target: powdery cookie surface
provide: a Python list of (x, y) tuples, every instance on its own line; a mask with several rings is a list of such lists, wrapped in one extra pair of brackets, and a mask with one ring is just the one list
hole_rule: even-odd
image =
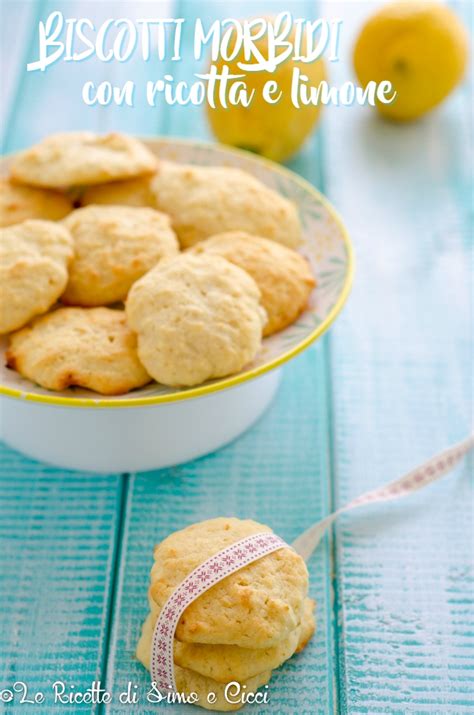
[(155, 207), (155, 203), (151, 186), (152, 177), (146, 177), (112, 182), (89, 187), (84, 191), (80, 198), (80, 203), (84, 206), (92, 204), (105, 205), (121, 205), (143, 207)]
[(0, 227), (13, 225), (29, 219), (38, 219), (55, 221), (64, 218), (73, 208), (71, 200), (65, 195), (56, 191), (36, 188), (14, 183), (6, 179), (0, 179)]
[(11, 175), (16, 181), (37, 186), (57, 188), (81, 185), (96, 184), (121, 179), (129, 178), (151, 173), (156, 169), (157, 161), (155, 157), (143, 143), (132, 137), (118, 133), (100, 135), (90, 132), (81, 131), (77, 132), (67, 132), (51, 135), (32, 147), (21, 152), (15, 156), (11, 165)]
[(66, 304), (88, 306), (105, 305), (125, 299), (132, 284), (161, 260), (176, 255), (179, 250), (177, 239), (171, 227), (168, 216), (151, 208), (116, 206), (89, 206), (74, 211), (63, 221), (74, 239), (75, 255), (69, 271), (69, 280), (62, 299)]
[(174, 228), (183, 247), (188, 247), (206, 238), (225, 231), (240, 230), (264, 237), (290, 247), (297, 247), (301, 241), (301, 228), (296, 206), (246, 172), (236, 168), (187, 165), (161, 161), (151, 184), (157, 208), (167, 212), (172, 218)]
[[(184, 612), (177, 627), (176, 636), (178, 640), (188, 643), (195, 643), (235, 645), (244, 648), (271, 648), (295, 630), (301, 622), (308, 585), (308, 573), (303, 559), (289, 548), (283, 548), (273, 553), (269, 554), (227, 577), (196, 599)], [(161, 609), (173, 591), (191, 571), (220, 550), (245, 537), (262, 532), (271, 532), (270, 528), (253, 521), (233, 518), (218, 518), (196, 524), (174, 533), (156, 547), (154, 555), (155, 562), (151, 572), (150, 598)]]
[(61, 308), (35, 320), (29, 325), (11, 336), (6, 363), (25, 377), (48, 389), (60, 391), (70, 386), (81, 386), (105, 395), (118, 395), (147, 384), (151, 379), (139, 361), (136, 352), (136, 337), (127, 325), (124, 312), (105, 308)]
[(208, 254), (219, 255), (245, 270), (256, 281), (261, 293), (261, 302), (267, 313), (268, 319), (263, 334), (269, 335), (282, 329), (293, 323), (306, 306), (311, 292), (315, 285), (308, 261), (297, 252), (273, 241), (238, 231), (216, 235), (197, 244), (190, 251), (196, 254)]
[[(221, 683), (226, 683), (236, 680), (240, 682), (266, 671), (277, 668), (295, 653), (303, 649), (314, 631), (315, 625), (313, 612), (315, 603), (307, 597), (305, 604), (301, 624), (287, 636), (270, 648), (243, 648), (232, 645), (213, 645), (182, 642), (174, 639), (174, 664), (194, 671)], [(149, 670), (153, 632), (159, 612), (156, 606), (152, 603), (152, 611), (145, 620), (136, 653), (137, 657)]]
[(156, 381), (169, 386), (194, 386), (207, 380), (236, 373), (253, 360), (261, 345), (262, 328), (266, 318), (263, 308), (259, 305), (260, 295), (257, 285), (247, 273), (218, 256), (197, 256), (182, 254), (176, 258), (163, 262), (134, 284), (127, 299), (126, 308), (129, 324), (138, 336), (138, 353), (143, 364)]
[(68, 279), (67, 267), (73, 257), (73, 242), (69, 231), (62, 225), (47, 221), (30, 220), (0, 230), (0, 333), (5, 333), (20, 328), (34, 317), (47, 311), (56, 301), (63, 291)]

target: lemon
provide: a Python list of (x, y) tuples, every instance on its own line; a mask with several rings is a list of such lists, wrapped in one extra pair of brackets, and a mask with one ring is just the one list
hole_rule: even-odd
[(445, 5), (432, 2), (412, 2), (408, 0), (385, 5), (366, 22), (357, 40), (354, 51), (354, 66), (360, 83), (365, 87), (370, 80), (378, 81), (389, 80), (398, 95), (392, 104), (377, 104), (379, 111), (385, 116), (402, 121), (416, 119), (441, 103), (461, 80), (467, 64), (468, 50), (467, 32), (457, 16)]
[[(295, 66), (309, 78), (309, 84), (318, 84), (325, 79), (325, 68), (322, 58), (310, 63), (305, 63), (288, 59), (283, 62), (272, 72), (264, 71), (246, 72), (238, 67), (238, 62), (245, 62), (243, 51), (230, 62), (224, 62), (221, 57), (214, 63), (219, 71), (226, 64), (232, 74), (243, 74), (249, 92), (255, 90), (254, 98), (249, 107), (237, 105), (224, 108), (219, 104), (214, 108), (207, 106), (208, 117), (212, 131), (219, 141), (233, 146), (249, 150), (276, 161), (284, 161), (295, 153), (299, 149), (311, 132), (320, 114), (321, 107), (313, 104), (296, 109), (291, 100), (291, 90), (292, 76)], [(270, 80), (276, 81), (283, 94), (276, 104), (268, 104), (261, 95), (265, 83)], [(266, 37), (262, 37), (255, 45), (264, 58), (268, 59), (268, 42)]]

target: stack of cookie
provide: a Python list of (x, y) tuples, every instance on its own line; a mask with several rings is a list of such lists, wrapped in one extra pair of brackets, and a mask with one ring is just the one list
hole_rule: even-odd
[[(240, 708), (237, 692), (254, 692), (269, 681), (273, 670), (305, 646), (314, 631), (313, 602), (307, 598), (308, 576), (304, 560), (290, 549), (282, 548), (257, 560), (223, 579), (197, 598), (184, 612), (177, 626), (174, 643), (175, 680), (178, 692), (188, 695), (195, 692), (199, 699), (197, 704), (209, 709), (234, 710)], [(159, 613), (175, 589), (194, 569), (219, 551), (244, 538), (262, 532), (271, 532), (270, 528), (252, 521), (233, 518), (217, 518), (188, 527), (173, 534), (156, 547), (149, 591), (150, 613), (145, 621), (137, 648), (137, 658), (149, 669), (153, 632)]]
[(6, 358), (9, 366), (43, 387), (54, 391), (77, 385), (108, 395), (121, 394), (154, 381), (172, 387), (189, 387), (237, 373), (252, 363), (262, 347), (262, 339), (290, 325), (305, 308), (315, 282), (306, 259), (293, 249), (300, 243), (301, 229), (295, 205), (245, 172), (234, 168), (181, 165), (159, 160), (146, 146), (134, 138), (116, 133), (100, 136), (85, 131), (53, 135), (12, 158), (10, 179), (0, 180), (0, 277), (3, 288), (0, 298), (0, 334), (12, 333)]

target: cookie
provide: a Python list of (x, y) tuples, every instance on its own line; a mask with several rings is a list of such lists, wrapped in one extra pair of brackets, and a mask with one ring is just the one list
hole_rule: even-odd
[(237, 646), (225, 645), (188, 644), (175, 640), (174, 657), (175, 663), (222, 683), (227, 683), (233, 680), (240, 682), (247, 680), (263, 672), (276, 669), (295, 654), (302, 651), (308, 643), (315, 630), (314, 609), (314, 601), (306, 597), (304, 604), (302, 620), (299, 626), (286, 637), (270, 648), (241, 648)]
[(73, 255), (73, 242), (69, 231), (63, 226), (57, 223), (39, 220), (29, 220), (0, 230), (0, 334), (19, 329), (34, 317), (47, 311), (57, 300), (65, 288), (68, 278), (67, 269)]
[(107, 183), (89, 187), (83, 192), (80, 198), (80, 204), (84, 206), (92, 204), (103, 205), (121, 205), (141, 207), (154, 207), (155, 203), (151, 189), (151, 177), (141, 177), (139, 178)]
[(300, 629), (297, 628), (275, 646), (265, 649), (246, 649), (231, 645), (188, 644), (175, 640), (174, 659), (176, 664), (186, 668), (224, 684), (236, 680), (240, 682), (255, 676), (261, 673), (278, 667), (292, 656), (298, 646)]
[(55, 221), (64, 218), (73, 208), (72, 201), (65, 195), (56, 191), (36, 188), (14, 183), (6, 179), (0, 179), (0, 227), (10, 226), (31, 219), (38, 219)]
[(209, 379), (227, 376), (238, 372), (253, 360), (261, 346), (262, 328), (266, 319), (265, 312), (259, 303), (260, 293), (253, 279), (241, 269), (220, 257), (208, 255), (198, 256), (182, 254), (175, 259), (164, 261), (134, 284), (127, 299), (126, 308), (129, 324), (138, 335), (138, 352), (141, 361), (157, 382), (171, 386), (190, 386), (197, 385)]
[(161, 161), (151, 184), (157, 207), (170, 215), (176, 232), (183, 248), (189, 247), (213, 235), (227, 231), (240, 230), (270, 239), (294, 249), (301, 241), (301, 226), (295, 205), (247, 173), (237, 168), (184, 165)]
[(36, 145), (17, 154), (11, 163), (11, 175), (15, 181), (36, 186), (56, 188), (95, 184), (153, 173), (156, 168), (157, 160), (150, 150), (141, 142), (135, 138), (118, 133), (100, 135), (90, 132), (80, 131), (59, 133), (49, 136)]
[(188, 696), (195, 693), (197, 697), (195, 704), (209, 710), (214, 710), (222, 712), (239, 710), (245, 703), (240, 700), (243, 694), (247, 695), (255, 693), (259, 688), (267, 683), (271, 677), (271, 671), (264, 672), (252, 678), (237, 684), (236, 680), (233, 685), (225, 685), (190, 670), (175, 666), (175, 677), (177, 692)]
[(240, 231), (219, 234), (197, 244), (189, 251), (197, 254), (208, 254), (219, 255), (243, 269), (252, 276), (261, 291), (261, 302), (267, 313), (268, 321), (262, 333), (267, 336), (284, 328), (294, 322), (306, 306), (311, 292), (315, 285), (308, 261), (295, 251), (268, 239), (251, 235)]
[[(235, 645), (244, 648), (271, 648), (290, 635), (300, 624), (308, 586), (308, 575), (306, 565), (301, 557), (289, 548), (283, 548), (261, 558), (227, 577), (197, 598), (184, 612), (178, 624), (175, 638), (186, 643), (194, 643)], [(156, 547), (151, 575), (149, 596), (160, 610), (173, 591), (194, 568), (225, 547), (252, 534), (263, 532), (272, 532), (270, 528), (253, 521), (233, 518), (219, 518), (199, 523), (172, 534)]]
[(314, 613), (315, 611), (316, 605), (315, 601), (309, 598), (305, 599), (303, 615), (301, 622), (301, 626), (299, 640), (295, 653), (301, 652), (307, 645), (316, 630), (316, 622)]
[(46, 389), (60, 391), (72, 386), (87, 388), (105, 395), (119, 395), (147, 384), (151, 379), (139, 361), (136, 352), (136, 337), (127, 325), (124, 312), (103, 307), (90, 309), (63, 307), (37, 319), (11, 336), (7, 356), (7, 365)]
[[(302, 622), (287, 636), (270, 648), (243, 648), (231, 645), (213, 645), (182, 642), (174, 639), (174, 663), (222, 683), (227, 683), (233, 680), (241, 681), (246, 680), (265, 671), (276, 669), (296, 652), (303, 650), (314, 630), (315, 626), (313, 613), (314, 602), (308, 597), (305, 601)], [(155, 623), (159, 612), (155, 603), (154, 608), (144, 622), (136, 653), (138, 659), (146, 668), (150, 668), (151, 645)]]
[(96, 206), (92, 205), (74, 211), (63, 222), (74, 238), (75, 256), (69, 271), (69, 280), (62, 299), (64, 303), (72, 305), (92, 306), (105, 305), (124, 300), (132, 284), (162, 259), (176, 255), (180, 250), (168, 216), (153, 209), (121, 206)]

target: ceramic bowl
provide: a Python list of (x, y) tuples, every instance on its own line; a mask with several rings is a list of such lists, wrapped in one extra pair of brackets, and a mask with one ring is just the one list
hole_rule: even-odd
[[(5, 366), (6, 337), (1, 340), (0, 383), (0, 433), (6, 443), (28, 455), (60, 467), (106, 473), (151, 470), (181, 463), (213, 451), (234, 439), (257, 420), (270, 403), (278, 387), (280, 376), (279, 367), (306, 348), (326, 331), (335, 319), (347, 298), (352, 281), (353, 263), (351, 244), (343, 224), (327, 200), (308, 183), (290, 171), (246, 152), (230, 149), (220, 145), (177, 139), (144, 139), (148, 146), (161, 158), (186, 163), (237, 167), (251, 173), (264, 183), (297, 204), (302, 222), (304, 242), (301, 251), (310, 261), (317, 283), (306, 309), (294, 324), (274, 335), (264, 339), (262, 349), (253, 363), (238, 374), (188, 389), (168, 388), (154, 383), (123, 396), (105, 398), (84, 389), (72, 388), (60, 393), (48, 391), (23, 378)], [(1, 166), (4, 175), (8, 170), (8, 157)]]

